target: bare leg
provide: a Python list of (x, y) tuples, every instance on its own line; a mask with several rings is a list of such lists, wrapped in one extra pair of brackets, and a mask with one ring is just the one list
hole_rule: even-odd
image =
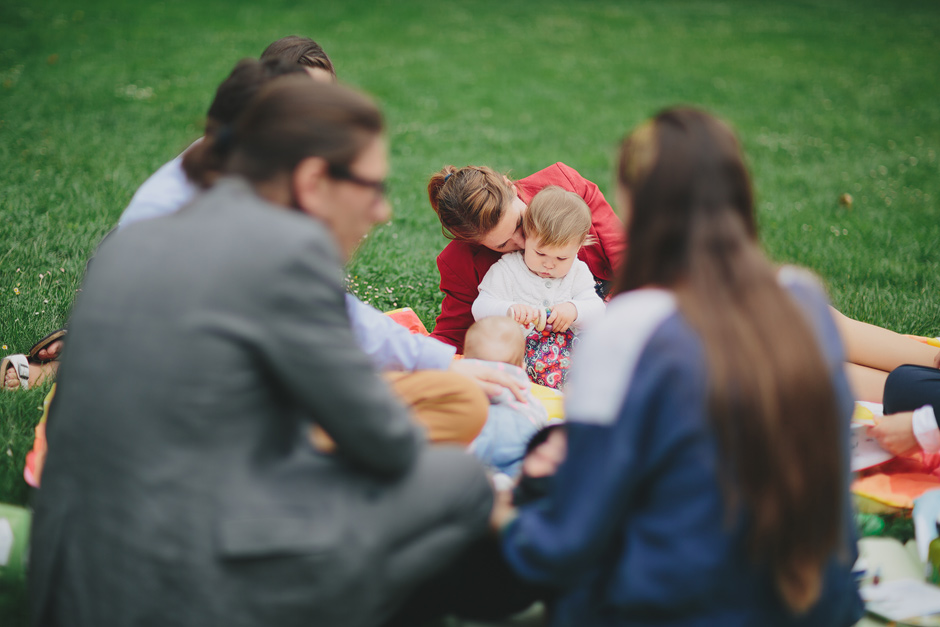
[(846, 349), (848, 362), (887, 372), (891, 371), (903, 364), (910, 364), (933, 367), (937, 367), (937, 361), (940, 350), (884, 328), (858, 321), (848, 317), (834, 309), (830, 308)]
[(889, 373), (885, 371), (848, 362), (845, 365), (845, 371), (855, 399), (865, 401), (879, 403), (883, 402), (884, 387)]

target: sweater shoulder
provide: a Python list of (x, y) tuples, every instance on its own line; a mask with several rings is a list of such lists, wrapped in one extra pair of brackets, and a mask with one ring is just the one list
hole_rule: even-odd
[(573, 369), (570, 374), (567, 413), (573, 421), (607, 426), (615, 421), (620, 407), (627, 394), (641, 358), (651, 340), (666, 320), (677, 313), (676, 297), (670, 292), (658, 289), (641, 289), (618, 296), (610, 302), (603, 318), (585, 333), (578, 348), (577, 360), (593, 364), (591, 369)]

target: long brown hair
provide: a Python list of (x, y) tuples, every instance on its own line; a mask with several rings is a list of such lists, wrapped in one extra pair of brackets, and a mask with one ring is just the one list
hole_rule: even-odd
[[(270, 80), (260, 91), (233, 127), (225, 133), (206, 137), (205, 141), (188, 152), (183, 164), (190, 172), (187, 162), (199, 169), (201, 159), (212, 159), (213, 155), (221, 153), (227, 156), (221, 172), (239, 175), (254, 183), (268, 181), (280, 174), (292, 172), (303, 159), (312, 156), (323, 157), (332, 168), (347, 168), (383, 129), (382, 116), (374, 103), (358, 91), (340, 85), (315, 82), (305, 75), (287, 75)], [(213, 145), (222, 140), (230, 146), (222, 152)]]
[(477, 242), (498, 224), (504, 210), (512, 201), (515, 195), (512, 186), (503, 175), (486, 166), (466, 166), (459, 169), (451, 165), (447, 165), (431, 177), (428, 184), (428, 193), (430, 204), (440, 219), (443, 234), (450, 239)]
[(742, 505), (750, 516), (749, 546), (753, 560), (770, 568), (783, 601), (795, 612), (805, 611), (820, 597), (823, 564), (839, 545), (844, 492), (838, 411), (830, 374), (807, 318), (778, 282), (775, 269), (759, 249), (750, 181), (738, 142), (729, 127), (708, 114), (689, 108), (666, 110), (628, 136), (622, 144), (618, 174), (628, 202), (627, 256), (615, 286), (617, 293), (655, 284), (675, 290), (681, 312), (702, 339), (708, 366), (710, 416), (717, 433), (723, 467), (722, 474), (729, 514)]

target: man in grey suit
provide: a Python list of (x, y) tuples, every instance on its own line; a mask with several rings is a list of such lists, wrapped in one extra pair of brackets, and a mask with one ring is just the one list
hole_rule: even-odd
[[(237, 126), (194, 152), (192, 159), (225, 157), (230, 173), (180, 213), (129, 227), (101, 245), (76, 303), (47, 432), (49, 450), (34, 516), (30, 592), (34, 624), (90, 626), (373, 625), (385, 620), (411, 590), (485, 532), (494, 497), (481, 465), (457, 448), (431, 447), (354, 342), (344, 301), (343, 263), (372, 224), (387, 219), (389, 208), (382, 193), (387, 161), (380, 114), (371, 102), (351, 89), (283, 76), (264, 89)], [(329, 454), (313, 449), (307, 436), (311, 424), (319, 425), (336, 445)]]

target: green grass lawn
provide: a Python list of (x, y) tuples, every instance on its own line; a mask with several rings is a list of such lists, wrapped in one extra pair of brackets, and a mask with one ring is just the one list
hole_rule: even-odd
[[(444, 2), (393, 0), (378, 2), (205, 0), (126, 1), (5, 0), (0, 9), (0, 354), (26, 351), (35, 339), (65, 322), (87, 260), (145, 178), (201, 134), (202, 119), (216, 87), (239, 58), (258, 55), (269, 42), (288, 33), (312, 36), (330, 53), (341, 79), (373, 94), (386, 112), (391, 145), (393, 221), (373, 231), (350, 267), (351, 289), (381, 309), (410, 305), (430, 327), (441, 303), (434, 257), (446, 243), (426, 196), (427, 176), (445, 164), (487, 164), (520, 177), (560, 160), (574, 167), (612, 197), (613, 155), (624, 132), (663, 107), (679, 103), (703, 106), (730, 121), (740, 133), (754, 175), (763, 240), (773, 259), (805, 265), (824, 277), (835, 305), (850, 316), (907, 333), (940, 335), (940, 43), (940, 5), (933, 1), (897, 3), (851, 0), (810, 3), (571, 0)], [(29, 499), (20, 474), (46, 388), (0, 397), (0, 502), (24, 503)], [(845, 192), (855, 199), (850, 208), (838, 204)]]

